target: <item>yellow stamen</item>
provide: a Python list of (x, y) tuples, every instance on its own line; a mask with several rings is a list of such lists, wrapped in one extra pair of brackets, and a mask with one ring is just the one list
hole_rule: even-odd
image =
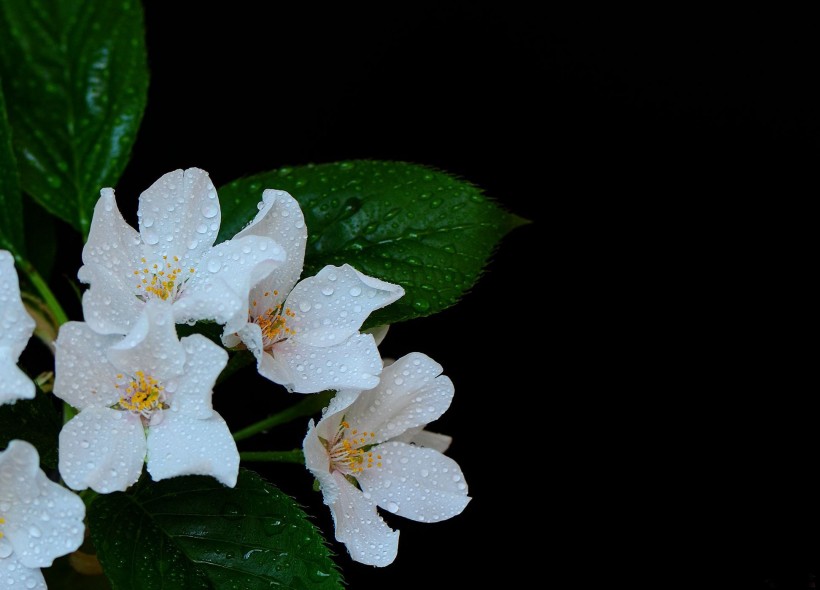
[[(175, 300), (188, 277), (181, 281), (177, 280), (182, 274), (182, 268), (173, 265), (169, 262), (165, 262), (164, 266), (157, 264), (147, 265), (145, 258), (141, 258), (145, 267), (134, 271), (135, 276), (142, 277), (136, 286), (143, 294), (136, 295), (143, 300), (153, 297), (165, 300)], [(190, 268), (190, 273), (194, 273), (196, 269)], [(167, 261), (167, 254), (161, 258)], [(176, 255), (173, 261), (178, 262)]]
[[(163, 406), (164, 396), (164, 388), (155, 378), (149, 375), (147, 377), (143, 371), (137, 371), (134, 378), (126, 385), (125, 394), (119, 398), (119, 406), (125, 410), (141, 414), (147, 417), (154, 410)], [(120, 388), (119, 383), (115, 387)], [(119, 374), (117, 378), (122, 378)]]
[[(367, 469), (383, 466), (381, 461), (374, 463), (373, 451), (363, 449), (374, 444), (375, 433), (365, 433), (366, 437), (352, 438), (346, 438), (346, 433), (350, 428), (350, 424), (343, 419), (335, 436), (327, 445), (332, 470), (336, 470), (348, 475), (355, 475)], [(352, 430), (350, 435), (355, 435), (359, 430)], [(376, 455), (376, 459), (381, 459), (381, 455)]]

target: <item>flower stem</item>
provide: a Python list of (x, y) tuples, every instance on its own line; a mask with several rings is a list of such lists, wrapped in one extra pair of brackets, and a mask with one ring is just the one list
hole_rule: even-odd
[(240, 458), (243, 461), (258, 462), (276, 462), (304, 464), (304, 456), (302, 450), (298, 449), (288, 451), (247, 452), (240, 452)]
[(26, 275), (43, 300), (46, 305), (53, 315), (58, 327), (67, 322), (68, 318), (62, 307), (44, 279), (29, 261), (18, 255), (14, 257), (17, 265)]
[(318, 412), (327, 405), (335, 393), (331, 391), (326, 391), (315, 394), (311, 394), (301, 401), (286, 409), (238, 431), (232, 435), (236, 442), (247, 438), (278, 425), (286, 423), (298, 418), (311, 415)]

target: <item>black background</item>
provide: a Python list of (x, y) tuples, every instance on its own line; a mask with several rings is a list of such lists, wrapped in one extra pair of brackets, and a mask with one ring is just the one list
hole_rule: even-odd
[[(455, 436), (449, 453), (465, 471), (473, 500), (462, 515), (442, 524), (425, 525), (388, 517), (402, 532), (398, 560), (385, 570), (351, 563), (342, 545), (333, 544), (351, 587), (469, 587), (499, 575), (502, 587), (558, 586), (617, 587), (645, 578), (657, 587), (694, 577), (693, 587), (809, 588), (820, 556), (814, 387), (802, 380), (808, 364), (808, 281), (816, 267), (810, 261), (818, 122), (818, 43), (808, 15), (718, 14), (712, 11), (538, 13), (509, 4), (480, 9), (468, 3), (426, 6), (257, 6), (240, 1), (176, 13), (157, 1), (146, 4), (151, 87), (143, 127), (117, 194), (121, 209), (134, 220), (137, 195), (166, 171), (193, 166), (207, 170), (217, 186), (241, 176), (277, 167), (358, 158), (393, 159), (431, 165), (471, 180), (508, 209), (534, 222), (507, 237), (484, 276), (461, 304), (434, 317), (394, 326), (382, 350), (392, 357), (419, 350), (440, 361), (456, 386), (455, 402), (433, 429)], [(215, 402), (233, 427), (250, 422), (292, 399), (260, 380), (248, 377), (242, 394)], [(263, 474), (300, 500), (330, 537), (330, 520), (304, 469), (295, 466), (258, 466)], [(244, 449), (287, 448), (301, 441), (302, 425), (249, 443)]]

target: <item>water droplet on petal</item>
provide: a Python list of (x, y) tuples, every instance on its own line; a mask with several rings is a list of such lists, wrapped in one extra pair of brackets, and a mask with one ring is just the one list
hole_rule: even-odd
[(213, 218), (218, 214), (219, 210), (215, 203), (207, 203), (201, 207), (201, 211), (202, 215), (207, 218)]
[(207, 270), (213, 273), (215, 273), (219, 271), (221, 267), (220, 261), (212, 257), (207, 264)]
[(397, 513), (399, 509), (399, 507), (397, 503), (393, 502), (389, 502), (386, 506), (386, 509), (390, 511), (390, 512)]

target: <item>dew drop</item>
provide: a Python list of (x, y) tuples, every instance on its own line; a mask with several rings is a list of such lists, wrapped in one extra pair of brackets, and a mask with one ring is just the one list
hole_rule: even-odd
[(221, 269), (221, 265), (220, 261), (212, 257), (207, 264), (207, 270), (213, 273), (217, 272)]
[(399, 509), (399, 507), (397, 503), (393, 502), (389, 502), (386, 506), (386, 509), (390, 511), (390, 512), (397, 513)]
[(213, 218), (218, 214), (219, 210), (217, 206), (213, 203), (207, 203), (201, 207), (201, 211), (202, 215), (207, 218)]
[(311, 307), (312, 307), (310, 303), (306, 301), (299, 303), (299, 308), (302, 312), (306, 313), (306, 312), (310, 311)]

